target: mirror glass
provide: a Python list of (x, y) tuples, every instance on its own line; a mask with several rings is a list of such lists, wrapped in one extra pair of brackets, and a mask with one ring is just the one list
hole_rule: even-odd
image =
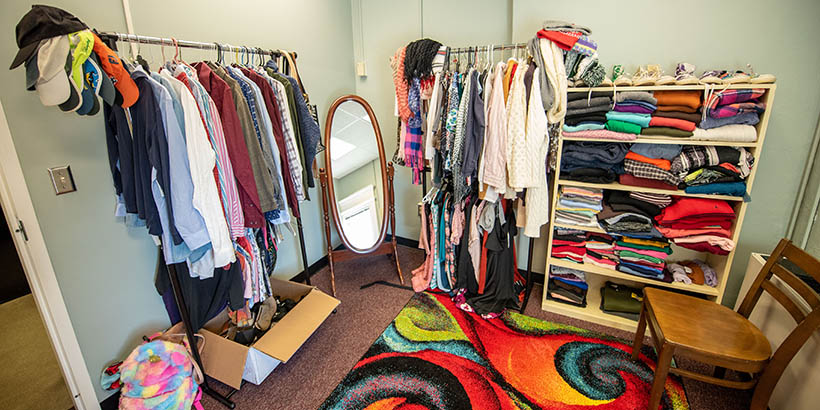
[(371, 119), (364, 107), (356, 101), (349, 100), (340, 104), (333, 114), (329, 146), (331, 179), (339, 220), (339, 229), (350, 245), (360, 250), (373, 248), (380, 240), (385, 211), (383, 187), (383, 165), (380, 160), (379, 146)]

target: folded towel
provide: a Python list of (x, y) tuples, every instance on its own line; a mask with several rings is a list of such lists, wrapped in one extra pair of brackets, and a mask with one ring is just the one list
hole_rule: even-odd
[(755, 142), (758, 136), (757, 131), (754, 126), (750, 125), (732, 124), (706, 130), (699, 128), (695, 129), (692, 137), (697, 140), (718, 141), (745, 142)]

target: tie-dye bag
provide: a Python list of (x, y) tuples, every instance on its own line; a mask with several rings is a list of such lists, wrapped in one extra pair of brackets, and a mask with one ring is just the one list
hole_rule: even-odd
[(185, 347), (179, 344), (157, 339), (137, 347), (120, 366), (120, 377), (122, 385), (119, 408), (126, 410), (188, 410), (196, 402), (198, 409), (199, 385), (202, 381), (202, 373), (194, 363)]

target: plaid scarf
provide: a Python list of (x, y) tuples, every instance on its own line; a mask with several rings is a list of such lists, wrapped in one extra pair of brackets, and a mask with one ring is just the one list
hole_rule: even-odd
[(749, 175), (754, 162), (753, 156), (744, 148), (705, 146), (686, 146), (682, 150), (680, 154), (672, 160), (671, 168), (671, 172), (681, 180), (692, 170), (709, 166), (714, 166), (723, 163), (728, 163), (736, 166), (740, 171), (740, 176), (744, 178)]
[(663, 181), (673, 185), (678, 185), (681, 179), (677, 177), (671, 172), (665, 170), (652, 164), (647, 163), (627, 158), (624, 161), (624, 168), (626, 172), (634, 176), (644, 178)]
[(408, 105), (413, 115), (407, 122), (404, 147), (404, 163), (413, 170), (413, 183), (417, 185), (421, 183), (421, 176), (424, 166), (423, 150), (422, 131), (422, 120), (420, 110), (420, 79), (414, 78), (411, 86), (408, 92)]
[(756, 100), (764, 95), (766, 89), (738, 89), (736, 90), (725, 90), (712, 95), (706, 103), (705, 105), (707, 109), (714, 109), (719, 106), (745, 102), (748, 101)]

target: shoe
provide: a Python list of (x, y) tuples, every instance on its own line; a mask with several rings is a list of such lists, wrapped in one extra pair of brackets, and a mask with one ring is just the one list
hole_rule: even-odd
[(612, 76), (613, 84), (616, 86), (630, 86), (633, 84), (631, 76), (623, 70), (622, 64), (613, 66)]
[(724, 84), (738, 84), (749, 83), (751, 79), (751, 76), (742, 70), (738, 70), (732, 73), (727, 72), (720, 76)]
[(699, 81), (702, 84), (722, 84), (724, 83), (721, 78), (725, 73), (725, 71), (712, 70), (710, 71), (706, 71), (700, 76)]
[(676, 71), (675, 80), (675, 84), (680, 85), (695, 85), (699, 83), (699, 79), (694, 75), (695, 70), (695, 66), (693, 64), (682, 62), (677, 64)]
[(660, 78), (660, 67), (657, 65), (648, 65), (647, 68), (639, 67), (638, 71), (633, 78), (632, 82), (634, 86), (649, 86), (654, 85), (656, 81)]
[(613, 83), (611, 79), (607, 77), (604, 77), (603, 81), (599, 85), (599, 87), (612, 87), (613, 85)]
[(776, 77), (772, 74), (757, 74), (752, 68), (751, 64), (747, 64), (750, 74), (751, 72), (750, 79), (751, 84), (760, 84), (773, 83), (776, 81)]
[(661, 70), (659, 66), (660, 71), (660, 75), (658, 79), (655, 83), (657, 85), (671, 85), (676, 83), (676, 79), (674, 76), (665, 74), (662, 69)]
[(272, 319), (276, 314), (278, 309), (276, 299), (273, 297), (268, 297), (260, 306), (256, 322), (255, 323), (255, 327), (263, 332), (267, 331), (271, 325)]

